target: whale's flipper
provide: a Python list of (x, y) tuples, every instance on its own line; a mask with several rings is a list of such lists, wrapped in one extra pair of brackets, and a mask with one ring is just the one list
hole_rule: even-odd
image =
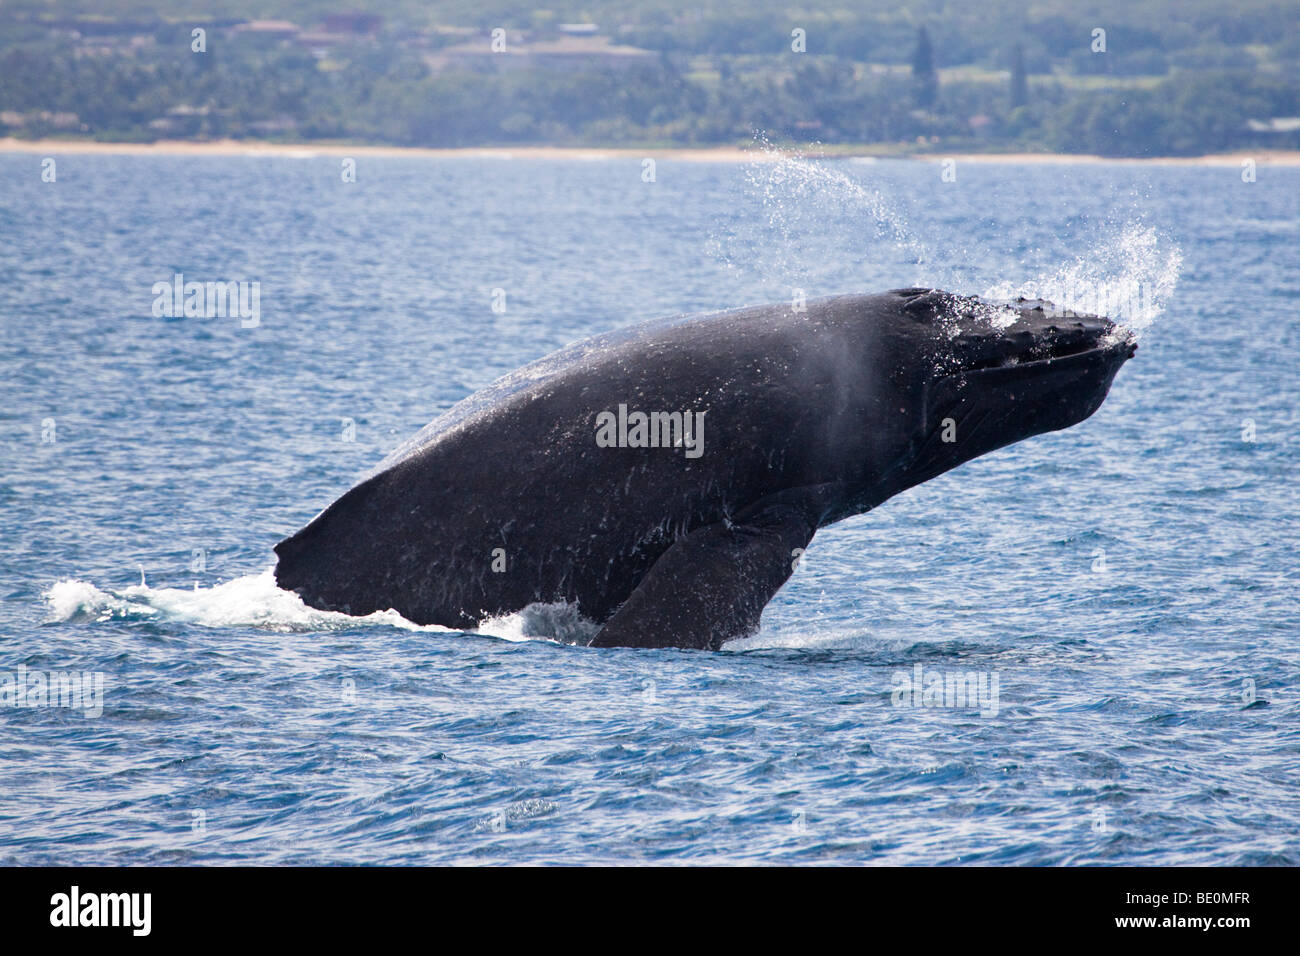
[(776, 500), (748, 510), (732, 522), (707, 525), (681, 538), (662, 554), (619, 610), (603, 626), (590, 646), (679, 647), (716, 650), (725, 642), (756, 631), (763, 608), (791, 574), (801, 552), (816, 531), (817, 519), (804, 508)]

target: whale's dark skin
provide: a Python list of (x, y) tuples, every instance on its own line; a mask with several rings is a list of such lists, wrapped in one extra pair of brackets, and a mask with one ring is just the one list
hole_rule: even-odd
[[(588, 341), (536, 363), (463, 403), (430, 426), (393, 462), (343, 495), (299, 532), (277, 544), (276, 581), (314, 607), (360, 614), (392, 608), (414, 622), (464, 628), (535, 603), (576, 602), (581, 615), (601, 625), (592, 646), (716, 648), (757, 628), (763, 607), (783, 584), (818, 528), (875, 507), (897, 493), (1001, 446), (1083, 421), (1100, 406), (1118, 369), (1134, 353), (1134, 343), (1104, 318), (1055, 312), (1048, 304), (1021, 301), (1008, 308), (922, 288), (871, 295), (846, 295), (810, 302), (801, 313), (784, 304), (655, 322)], [(598, 415), (623, 406), (646, 412), (705, 412), (702, 455), (689, 458), (683, 448), (598, 447)]]

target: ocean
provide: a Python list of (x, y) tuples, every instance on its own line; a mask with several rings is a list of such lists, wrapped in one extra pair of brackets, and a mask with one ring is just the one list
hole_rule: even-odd
[[(0, 153), (0, 864), (1300, 864), (1300, 523), (1296, 485), (1300, 448), (1300, 167), (1222, 165), (811, 160), (788, 156), (751, 164), (628, 159), (356, 157), (354, 182), (338, 155), (170, 156)], [(818, 535), (754, 635), (716, 652), (596, 650), (562, 642), (566, 624), (525, 612), (462, 633), (411, 624), (392, 612), (358, 618), (314, 610), (274, 586), (272, 549), (431, 419), (499, 376), (579, 338), (656, 316), (915, 284), (989, 295), (1100, 296), (1141, 341), (1100, 411), (1086, 422), (982, 457)], [(245, 284), (223, 315), (190, 317), (167, 306), (175, 280)], [(907, 686), (970, 680), (979, 701), (906, 692)]]

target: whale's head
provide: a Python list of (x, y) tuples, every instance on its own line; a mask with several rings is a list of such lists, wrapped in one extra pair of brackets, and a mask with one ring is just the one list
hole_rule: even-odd
[(910, 351), (928, 364), (916, 378), (923, 392), (915, 406), (921, 411), (906, 469), (906, 485), (916, 484), (980, 455), (1039, 434), (1072, 426), (1088, 418), (1100, 407), (1119, 368), (1135, 353), (1137, 344), (1129, 333), (1106, 318), (1058, 310), (1047, 302), (1023, 300), (999, 304), (944, 293), (907, 290), (914, 293), (905, 308), (916, 320)]

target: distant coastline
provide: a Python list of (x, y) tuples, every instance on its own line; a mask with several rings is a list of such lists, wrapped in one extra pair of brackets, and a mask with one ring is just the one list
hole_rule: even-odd
[(796, 153), (809, 158), (848, 159), (903, 159), (936, 162), (947, 158), (963, 162), (994, 163), (1088, 164), (1093, 163), (1236, 166), (1251, 158), (1259, 165), (1300, 166), (1300, 150), (1237, 151), (1193, 157), (1109, 157), (1087, 154), (1004, 152), (962, 153), (889, 152), (878, 147), (826, 146), (781, 147), (779, 152), (769, 152), (753, 147), (662, 147), (658, 148), (525, 146), (434, 148), (328, 143), (280, 143), (257, 140), (161, 140), (147, 143), (107, 142), (84, 139), (32, 139), (0, 138), (0, 153), (89, 154), (204, 156), (263, 156), (301, 158), (320, 156), (365, 156), (593, 161), (619, 158), (636, 159), (645, 158), (705, 162), (744, 162), (774, 160)]

